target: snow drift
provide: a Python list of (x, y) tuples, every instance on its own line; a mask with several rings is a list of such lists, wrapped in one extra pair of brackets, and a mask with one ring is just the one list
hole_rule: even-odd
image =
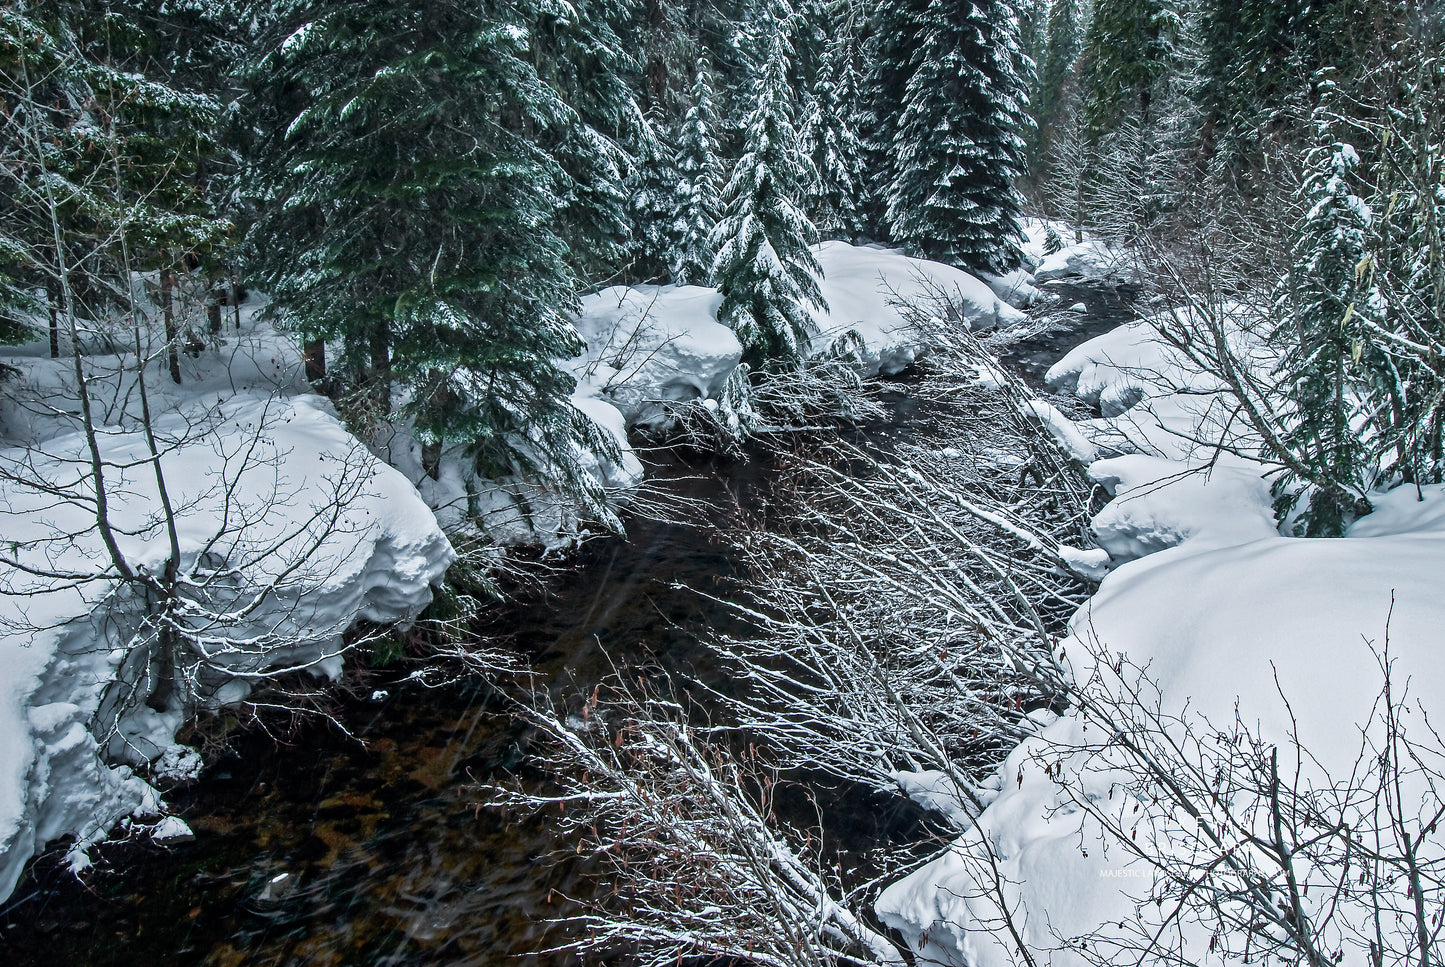
[[(61, 405), (5, 424), (12, 445), (0, 451), (0, 524), (13, 564), (0, 567), (0, 898), (11, 893), (27, 859), (51, 840), (69, 835), (72, 868), (87, 866), (86, 850), (121, 822), (142, 830), (168, 821), (151, 778), (193, 775), (200, 759), (173, 739), (192, 705), (219, 705), (243, 699), (256, 679), (275, 670), (305, 670), (328, 677), (340, 673), (344, 634), (359, 618), (389, 625), (416, 617), (454, 556), (450, 544), (409, 481), (361, 447), (320, 397), (281, 395), (298, 390), (296, 347), (264, 326), (231, 338), (232, 359), (186, 359), (183, 385), (154, 379), (155, 432), (177, 528), (180, 573), (194, 595), (181, 617), (194, 632), (193, 694), (159, 712), (146, 705), (157, 641), (146, 619), (151, 610), (137, 586), (117, 579), (97, 526), (86, 439), (65, 411), (75, 397), (62, 360), (19, 359), (26, 380), (8, 395), (15, 410), (38, 398)], [(96, 355), (85, 360), (97, 379), (100, 453), (119, 550), (132, 569), (160, 572), (171, 553), (145, 435), (134, 414), (134, 360)], [(161, 831), (177, 831), (173, 817)]]

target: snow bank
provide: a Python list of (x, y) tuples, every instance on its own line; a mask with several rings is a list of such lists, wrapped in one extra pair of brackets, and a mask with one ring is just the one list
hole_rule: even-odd
[(741, 346), (731, 330), (715, 319), (722, 298), (714, 288), (698, 286), (651, 286), (614, 286), (585, 297), (575, 324), (586, 343), (585, 355), (574, 365), (582, 379), (596, 388), (598, 398), (614, 404), (628, 427), (645, 430), (665, 428), (667, 403), (721, 398), (729, 377), (741, 360)]
[(1035, 270), (1035, 281), (1040, 284), (1057, 280), (1126, 283), (1138, 283), (1140, 274), (1128, 253), (1099, 241), (1086, 241), (1079, 244), (1069, 245), (1058, 251), (1044, 256)]
[[(1445, 652), (1439, 646), (1445, 602), (1437, 587), (1445, 566), (1445, 486), (1372, 495), (1376, 510), (1335, 541), (1281, 537), (1271, 508), (1269, 465), (1239, 456), (1206, 453), (1183, 437), (1219, 438), (1225, 424), (1213, 383), (1153, 336), (1148, 321), (1132, 324), (1076, 349), (1050, 372), (1050, 382), (1101, 402), (1113, 417), (1075, 427), (1130, 454), (1093, 462), (1089, 473), (1115, 496), (1093, 521), (1093, 531), (1114, 562), (1094, 598), (1073, 617), (1061, 649), (1076, 683), (1106, 705), (1143, 675), (1156, 687), (1160, 711), (1210, 738), (1238, 721), (1286, 757), (1295, 737), (1314, 756), (1301, 766), (1300, 782), (1315, 785), (1352, 774), (1383, 683), (1380, 652), (1387, 632), (1396, 688), (1406, 682), (1428, 709), (1445, 685)], [(1055, 967), (1082, 967), (1108, 955), (1107, 936), (1126, 921), (1157, 925), (1171, 908), (1150, 903), (1154, 871), (1104, 830), (1085, 802), (1137, 834), (1137, 848), (1147, 855), (1188, 856), (1193, 822), (1156, 801), (1132, 799), (1123, 753), (1087, 733), (1081, 714), (1041, 718), (1038, 732), (1010, 755), (994, 779), (992, 797), (977, 824), (942, 856), (887, 889), (876, 904), (879, 915), (928, 958), (960, 967), (1010, 967), (1018, 961), (1002, 922), (997, 882), (1026, 943)], [(1208, 933), (1185, 917), (1170, 929), (1188, 960), (1219, 962)], [(1301, 877), (1319, 881), (1313, 904), (1335, 895), (1329, 881), (1339, 870), (1300, 870)], [(1039, 414), (1062, 439), (1073, 434), (1060, 414)], [(1368, 897), (1338, 911), (1344, 920), (1367, 916)], [(1251, 338), (1241, 326), (1237, 345), (1253, 353)], [(1249, 364), (1269, 365), (1261, 347)], [(1070, 941), (1091, 934), (1086, 948)], [(1249, 440), (1234, 437), (1246, 455)]]
[[(186, 382), (150, 379), (163, 467), (177, 521), (182, 570), (210, 589), (203, 593), (213, 619), (186, 612), (209, 659), (195, 671), (196, 702), (213, 705), (242, 699), (254, 674), (290, 667), (332, 676), (340, 671), (343, 632), (359, 619), (404, 623), (421, 611), (454, 555), (447, 540), (408, 480), (363, 449), (317, 396), (274, 396), (273, 389), (297, 387), (297, 348), (262, 326), (184, 363)], [(62, 410), (5, 423), (12, 446), (0, 451), (0, 529), (22, 566), (78, 576), (64, 581), (0, 564), (0, 808), (0, 898), (10, 893), (28, 858), (51, 839), (73, 835), (72, 866), (86, 866), (85, 850), (123, 820), (180, 836), (176, 823), (164, 824), (159, 794), (142, 775), (193, 775), (199, 760), (173, 740), (185, 710), (157, 712), (145, 706), (145, 685), (131, 692), (123, 682), (139, 680), (154, 650), (137, 593), (106, 574), (109, 561), (88, 506), (94, 493), (86, 468), (86, 443), (63, 411), (72, 394), (63, 361), (19, 359), (25, 380), (10, 388), (11, 414), (39, 396)], [(134, 377), (116, 371), (120, 357), (87, 359), (98, 379), (102, 455), (120, 550), (132, 567), (159, 571), (170, 554), (144, 436), (135, 421)], [(72, 499), (60, 500), (23, 482), (27, 476), (59, 487)]]
[(1020, 268), (1001, 276), (997, 276), (987, 273), (980, 273), (979, 278), (987, 284), (1001, 300), (1014, 308), (1025, 309), (1044, 298), (1044, 293), (1034, 285), (1034, 276), (1030, 271)]
[(1020, 220), (1020, 225), (1025, 237), (1021, 250), (1026, 265), (1035, 270), (1051, 253), (1049, 248), (1059, 249), (1066, 245), (1088, 240), (1086, 234), (1081, 240), (1071, 225), (1061, 220), (1052, 220), (1035, 217), (1027, 217)]
[[(621, 413), (626, 428), (647, 433), (666, 432), (671, 426), (668, 405), (709, 400), (728, 406), (728, 387), (741, 359), (741, 347), (731, 330), (716, 320), (721, 297), (715, 288), (701, 286), (614, 286), (585, 297), (575, 322), (587, 348), (566, 366), (579, 378), (579, 395), (573, 401), (605, 426), (609, 418), (597, 405), (611, 406)], [(959, 323), (978, 328), (1017, 324), (1026, 318), (984, 282), (956, 268), (882, 248), (829, 241), (813, 248), (824, 274), (819, 287), (829, 309), (812, 313), (820, 333), (810, 348), (814, 354), (826, 352), (848, 333), (855, 333), (863, 343), (857, 358), (864, 376), (899, 373), (929, 349), (928, 340), (909, 324), (901, 306), (908, 304), (962, 314)], [(1025, 273), (1000, 280), (1025, 291)]]
[(819, 286), (830, 311), (813, 313), (821, 334), (814, 342), (814, 352), (824, 350), (849, 331), (856, 332), (864, 343), (863, 362), (864, 375), (889, 375), (902, 371), (928, 350), (927, 340), (908, 324), (900, 305), (936, 306), (945, 301), (962, 311), (961, 323), (972, 328), (991, 328), (1023, 322), (1025, 315), (998, 297), (986, 283), (959, 269), (936, 262), (909, 257), (897, 251), (830, 241), (813, 248), (825, 275)]

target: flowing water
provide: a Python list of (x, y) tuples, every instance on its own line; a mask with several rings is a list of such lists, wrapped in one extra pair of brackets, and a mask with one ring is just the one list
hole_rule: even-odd
[[(478, 786), (525, 768), (526, 735), (492, 685), (473, 678), (434, 689), (405, 679), (405, 669), (354, 675), (354, 694), (339, 696), (333, 715), (351, 734), (318, 722), (273, 737), (257, 730), (243, 731), (195, 784), (174, 792), (170, 801), (196, 832), (195, 842), (164, 848), (145, 843), (112, 845), (98, 851), (102, 869), (81, 883), (63, 869), (56, 850), (37, 860), (0, 914), (0, 963), (13, 965), (396, 965), (562, 964), (565, 956), (534, 954), (548, 939), (546, 920), (567, 910), (563, 895), (581, 890), (576, 869), (546, 862), (541, 854), (570, 845), (553, 841), (544, 822), (485, 809)], [(712, 507), (704, 527), (633, 520), (628, 540), (595, 540), (539, 594), (491, 615), (488, 631), (507, 638), (556, 693), (583, 692), (607, 674), (614, 659), (649, 660), (693, 680), (722, 684), (700, 635), (738, 620), (730, 610), (696, 593), (723, 590), (738, 565), (715, 535), (731, 526), (734, 509), (756, 502), (769, 476), (765, 460), (689, 469), (675, 459), (658, 470), (675, 475), (674, 492)], [(897, 798), (841, 789), (830, 799), (830, 827), (838, 839), (875, 846), (913, 833), (918, 811)], [(1099, 289), (1064, 289), (1060, 306), (1084, 300), (1090, 312), (1066, 319), (1067, 328), (1016, 348), (1008, 359), (1034, 383), (1068, 346), (1127, 319), (1115, 297)], [(882, 447), (929, 414), (904, 392), (889, 394), (893, 416), (861, 431), (863, 439)]]

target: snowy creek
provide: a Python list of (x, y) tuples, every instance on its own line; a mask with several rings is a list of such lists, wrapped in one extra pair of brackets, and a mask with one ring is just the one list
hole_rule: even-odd
[[(0, 963), (12, 965), (260, 964), (403, 965), (562, 964), (569, 959), (532, 953), (547, 944), (547, 919), (567, 912), (562, 894), (576, 894), (585, 882), (569, 864), (551, 865), (542, 855), (571, 845), (553, 841), (544, 819), (524, 818), (480, 806), (479, 785), (525, 767), (526, 736), (489, 683), (472, 679), (432, 688), (405, 679), (405, 668), (370, 672), (354, 693), (339, 696), (335, 716), (354, 737), (322, 724), (241, 733), (195, 783), (172, 794), (172, 805), (197, 833), (195, 841), (167, 848), (122, 842), (100, 851), (102, 869), (79, 882), (65, 870), (55, 849), (38, 858), (0, 914)], [(753, 460), (697, 468), (669, 455), (653, 470), (686, 497), (710, 506), (708, 527), (630, 520), (628, 540), (594, 540), (540, 589), (490, 616), (486, 630), (527, 657), (540, 680), (557, 694), (583, 693), (612, 670), (612, 660), (649, 661), (682, 678), (727, 688), (700, 634), (738, 620), (731, 610), (695, 592), (723, 593), (738, 564), (714, 534), (729, 527), (736, 507), (767, 496), (768, 462)], [(1128, 294), (1094, 287), (1053, 286), (1059, 309), (1083, 302), (1088, 311), (1067, 316), (1068, 327), (1016, 345), (1004, 360), (1037, 388), (1048, 365), (1074, 345), (1128, 320)], [(921, 812), (900, 797), (841, 790), (823, 793), (831, 833), (858, 853), (909, 837)], [(881, 448), (930, 416), (901, 382), (888, 385), (889, 418), (858, 430), (860, 441)]]

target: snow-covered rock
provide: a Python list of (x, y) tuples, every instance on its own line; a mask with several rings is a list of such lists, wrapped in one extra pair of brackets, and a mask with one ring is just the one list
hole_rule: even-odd
[(979, 278), (986, 282), (998, 297), (1013, 308), (1024, 309), (1043, 299), (1044, 293), (1034, 285), (1034, 277), (1028, 270), (1020, 268), (1001, 276), (981, 272)]
[(849, 331), (857, 333), (865, 347), (862, 361), (865, 375), (898, 373), (928, 351), (927, 339), (910, 326), (901, 307), (910, 304), (928, 308), (955, 308), (962, 313), (961, 323), (978, 330), (1023, 322), (1025, 315), (999, 298), (985, 282), (959, 269), (933, 261), (913, 258), (894, 250), (829, 241), (813, 249), (824, 272), (820, 287), (830, 311), (813, 313), (821, 334), (814, 342), (815, 351), (821, 351)]
[(1019, 222), (1025, 236), (1021, 249), (1025, 265), (1034, 271), (1051, 253), (1050, 249), (1057, 250), (1065, 245), (1087, 240), (1087, 236), (1080, 239), (1073, 227), (1064, 221), (1043, 219), (1036, 217), (1026, 217)]

